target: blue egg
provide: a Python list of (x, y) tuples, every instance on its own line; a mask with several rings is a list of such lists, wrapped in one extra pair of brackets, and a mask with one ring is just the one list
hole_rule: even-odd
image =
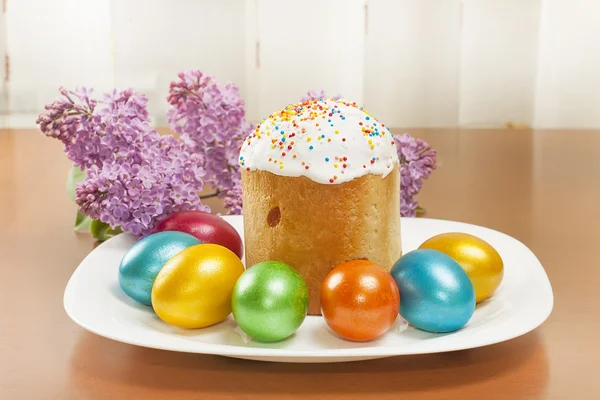
[(165, 231), (150, 235), (138, 241), (130, 248), (121, 261), (119, 269), (119, 283), (123, 291), (131, 298), (145, 305), (151, 305), (151, 293), (154, 282), (159, 272), (167, 261), (181, 251), (191, 246), (203, 243), (191, 235), (186, 233), (175, 231)]
[(426, 249), (418, 249), (410, 252), (401, 257), (394, 265), (390, 272), (397, 284), (400, 294), (400, 313), (409, 323), (422, 330), (438, 333), (454, 331), (464, 326), (473, 315), (476, 306), (474, 286), (466, 273), (456, 261), (447, 255), (436, 250)]

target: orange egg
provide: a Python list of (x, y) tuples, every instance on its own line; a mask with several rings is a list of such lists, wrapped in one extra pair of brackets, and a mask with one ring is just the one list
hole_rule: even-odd
[(382, 267), (372, 262), (365, 260), (352, 260), (339, 265), (332, 270), (323, 282), (321, 289), (321, 296), (322, 314), (329, 327), (336, 333), (343, 338), (354, 341), (367, 341), (375, 339), (385, 333), (392, 325), (397, 317), (400, 305), (400, 297), (398, 288), (392, 276)]

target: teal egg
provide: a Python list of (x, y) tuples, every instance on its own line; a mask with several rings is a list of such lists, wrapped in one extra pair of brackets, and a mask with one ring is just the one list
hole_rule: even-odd
[(275, 342), (286, 338), (293, 334), (300, 326), (307, 315), (309, 298), (307, 285), (297, 271), (288, 265), (281, 262), (267, 261), (255, 265), (247, 269), (240, 277), (236, 283), (232, 297), (232, 312), (237, 323), (246, 334), (256, 340), (264, 342)]
[(152, 288), (157, 275), (165, 263), (182, 250), (194, 245), (201, 244), (201, 242), (193, 236), (186, 233), (174, 231), (166, 231), (153, 234), (141, 239), (132, 246), (125, 255), (122, 260), (119, 267), (119, 284), (123, 291), (131, 298), (143, 304), (152, 306), (151, 297)]
[(438, 333), (454, 331), (464, 326), (471, 318), (475, 309), (475, 293), (473, 285), (467, 274), (455, 260), (440, 251), (428, 249), (418, 249), (410, 252), (401, 257), (394, 265), (390, 272), (400, 291), (400, 313), (409, 323), (422, 330)]

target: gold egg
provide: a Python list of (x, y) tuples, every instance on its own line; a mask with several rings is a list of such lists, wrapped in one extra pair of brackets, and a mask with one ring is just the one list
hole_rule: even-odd
[(475, 236), (468, 234), (455, 232), (453, 233), (446, 233), (437, 235), (429, 239), (419, 246), (419, 249), (433, 249), (444, 253), (456, 260), (467, 273), (473, 284), (476, 296), (476, 302), (478, 303), (492, 296), (501, 283), (504, 273), (504, 267), (502, 259), (497, 251), (487, 242)]
[(231, 313), (231, 301), (234, 285), (245, 269), (238, 256), (228, 249), (222, 246), (214, 244), (199, 244), (187, 248), (179, 252), (164, 265), (157, 276), (152, 289), (151, 297), (153, 309), (162, 320), (172, 325), (190, 329), (207, 327), (223, 320)]

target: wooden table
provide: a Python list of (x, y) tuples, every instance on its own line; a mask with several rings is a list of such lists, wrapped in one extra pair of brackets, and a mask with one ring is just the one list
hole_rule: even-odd
[(500, 230), (526, 243), (544, 264), (555, 293), (555, 306), (552, 315), (540, 328), (515, 340), (483, 348), (437, 355), (410, 356), (355, 363), (323, 365), (289, 365), (252, 362), (202, 355), (173, 353), (136, 347), (101, 338), (76, 326), (63, 311), (62, 293), (72, 272), (94, 245), (90, 236), (72, 232), (75, 207), (63, 192), (69, 161), (63, 156), (60, 144), (32, 131), (0, 131), (0, 284), (0, 399), (14, 400), (61, 399), (251, 399), (320, 398), (403, 399), (600, 399), (600, 381), (598, 377), (600, 317), (600, 255), (600, 132), (482, 131), (412, 131), (430, 142), (439, 150), (439, 167), (418, 197), (430, 217), (462, 221)]

